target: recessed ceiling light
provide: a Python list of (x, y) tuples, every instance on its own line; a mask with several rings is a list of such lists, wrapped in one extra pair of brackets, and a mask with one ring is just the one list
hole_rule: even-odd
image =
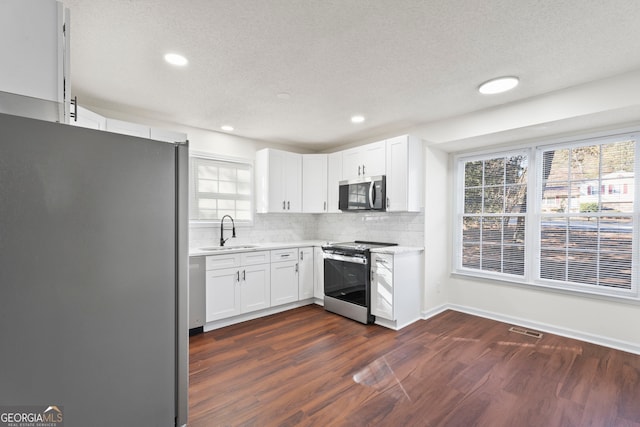
[(225, 131), (229, 131), (228, 132), (235, 130), (233, 129), (235, 128), (229, 125), (225, 125), (221, 126), (221, 129)]
[(184, 56), (174, 53), (166, 53), (164, 57), (165, 61), (173, 65), (179, 66), (183, 66), (187, 65), (188, 61)]
[(281, 99), (285, 100), (290, 99), (290, 94), (286, 92), (282, 92), (275, 95), (280, 99)]
[(355, 115), (351, 117), (351, 122), (354, 123), (361, 123), (365, 121), (365, 117), (361, 115)]
[(479, 92), (483, 94), (496, 94), (500, 93), (505, 92), (514, 88), (518, 85), (519, 81), (518, 77), (510, 76), (501, 77), (490, 80), (482, 84), (478, 88)]

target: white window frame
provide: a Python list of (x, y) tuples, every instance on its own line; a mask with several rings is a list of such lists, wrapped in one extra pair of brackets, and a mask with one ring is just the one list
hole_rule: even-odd
[[(549, 290), (555, 292), (585, 294), (600, 298), (608, 298), (640, 301), (640, 133), (635, 129), (624, 129), (599, 134), (526, 144), (515, 145), (510, 149), (499, 148), (460, 154), (453, 156), (454, 179), (453, 234), (452, 274), (485, 279)], [(632, 245), (632, 270), (631, 289), (620, 289), (612, 287), (576, 284), (540, 279), (541, 212), (542, 158), (543, 151), (616, 142), (627, 137), (636, 140), (634, 166), (634, 197)], [(525, 238), (525, 267), (523, 276), (517, 276), (501, 273), (462, 267), (462, 217), (464, 209), (464, 162), (484, 160), (499, 157), (506, 157), (526, 153), (528, 160), (527, 204)]]
[(207, 227), (220, 225), (220, 219), (191, 219), (191, 215), (193, 204), (197, 202), (195, 191), (195, 180), (193, 164), (193, 160), (196, 159), (227, 164), (231, 166), (237, 165), (244, 169), (250, 170), (250, 189), (251, 193), (249, 199), (250, 206), (249, 210), (250, 214), (250, 220), (245, 220), (239, 219), (232, 215), (234, 220), (235, 226), (251, 226), (254, 224), (255, 212), (255, 176), (254, 165), (252, 161), (246, 159), (221, 156), (195, 151), (190, 151), (189, 156), (189, 222), (191, 227)]

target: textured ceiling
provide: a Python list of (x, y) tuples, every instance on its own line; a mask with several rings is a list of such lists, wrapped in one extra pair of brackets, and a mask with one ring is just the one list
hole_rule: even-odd
[[(297, 144), (319, 150), (518, 101), (603, 78), (640, 69), (640, 4), (634, 0), (206, 0), (63, 0), (71, 12), (71, 84), (81, 104), (217, 131), (225, 124), (234, 125), (236, 135), (278, 143)], [(522, 84), (510, 93), (483, 97), (475, 90), (481, 82), (500, 75), (518, 75)], [(176, 68), (164, 63), (162, 56), (168, 51), (184, 54), (190, 61), (186, 68)], [(354, 125), (348, 120), (356, 113), (367, 117), (365, 123)], [(276, 97), (281, 91), (290, 94), (289, 100)]]

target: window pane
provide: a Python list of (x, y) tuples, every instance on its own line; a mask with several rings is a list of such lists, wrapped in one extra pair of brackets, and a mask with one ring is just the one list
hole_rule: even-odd
[(466, 162), (465, 167), (465, 187), (477, 187), (482, 185), (483, 163), (480, 161), (476, 161), (472, 162)]
[(464, 243), (462, 249), (462, 266), (467, 268), (480, 269), (480, 244), (468, 244)]
[(481, 266), (482, 270), (498, 272), (502, 272), (502, 248), (500, 244), (492, 244), (483, 244), (482, 247), (481, 262)]
[(540, 277), (543, 279), (562, 281), (566, 281), (566, 252), (558, 250), (550, 250), (542, 249), (540, 256)]
[(547, 218), (541, 225), (541, 248), (566, 248), (568, 227), (567, 226), (567, 219), (563, 218)]
[(601, 254), (600, 257), (599, 276), (600, 284), (604, 286), (629, 289), (632, 279), (632, 257), (630, 253), (624, 254)]
[(202, 179), (198, 181), (198, 192), (203, 193), (214, 193), (218, 192), (218, 181), (204, 180), (202, 180)]
[(249, 170), (239, 169), (237, 171), (237, 181), (240, 183), (250, 183), (251, 179), (251, 174)]
[(482, 213), (482, 188), (473, 188), (465, 190), (465, 194), (464, 213)]
[(523, 245), (509, 245), (504, 247), (504, 255), (503, 266), (504, 264), (503, 272), (508, 274), (519, 275), (524, 275), (524, 266), (525, 262), (524, 253), (525, 253)]
[(505, 188), (505, 213), (522, 213), (526, 212), (526, 185), (511, 185), (506, 187)]
[(522, 155), (510, 157), (506, 159), (505, 172), (506, 184), (518, 184), (525, 183), (527, 178), (527, 160), (525, 156)]
[(525, 236), (525, 216), (513, 216), (509, 217), (503, 217), (504, 238), (503, 239), (505, 243), (523, 243)]
[[(524, 275), (525, 214), (527, 209), (527, 176), (528, 160), (525, 154), (501, 156), (482, 160), (465, 161), (464, 204), (464, 214), (461, 218), (461, 265), (466, 268), (498, 273)], [(505, 216), (506, 212), (512, 215)]]
[(569, 248), (596, 251), (598, 250), (598, 220), (586, 217), (579, 217), (577, 218), (570, 218), (568, 226), (568, 244)]
[(240, 163), (197, 157), (191, 157), (190, 168), (190, 205), (189, 212), (191, 220), (219, 220), (226, 214), (230, 215), (237, 221), (250, 221), (254, 218), (251, 203), (253, 194), (252, 181), (252, 167), (245, 163)]
[(220, 167), (219, 170), (219, 180), (224, 181), (236, 181), (236, 169), (234, 168), (224, 167)]
[(465, 217), (463, 220), (463, 242), (480, 242), (480, 218), (472, 217)]
[(220, 181), (219, 184), (219, 192), (222, 194), (235, 194), (236, 192), (236, 183), (234, 182), (230, 182)]
[(198, 178), (203, 179), (212, 179), (217, 180), (218, 178), (218, 168), (214, 166), (200, 165), (198, 165)]
[(484, 171), (484, 186), (495, 185), (504, 185), (505, 162), (505, 158), (496, 158), (496, 159), (485, 160)]
[(596, 253), (591, 252), (571, 251), (568, 252), (567, 267), (567, 280), (570, 282), (575, 282), (583, 284), (589, 284), (593, 285), (597, 284), (597, 261), (598, 257)]
[(237, 193), (240, 195), (250, 195), (251, 193), (251, 187), (250, 183), (238, 183), (237, 188)]
[[(556, 280), (582, 285), (631, 289), (633, 254), (633, 241), (634, 187), (635, 177), (634, 170), (635, 142), (630, 139), (618, 142), (579, 146), (543, 153), (542, 175), (548, 174), (548, 179), (542, 183), (541, 229), (540, 278)], [(566, 247), (567, 252), (548, 250), (553, 248), (562, 249)], [(568, 174), (560, 171), (567, 168), (568, 158)], [(565, 182), (558, 178), (568, 176)]]
[(485, 187), (484, 194), (484, 213), (504, 213), (504, 187)]
[(499, 243), (502, 241), (502, 217), (484, 217), (482, 224), (482, 241), (486, 243), (486, 242), (490, 242)]

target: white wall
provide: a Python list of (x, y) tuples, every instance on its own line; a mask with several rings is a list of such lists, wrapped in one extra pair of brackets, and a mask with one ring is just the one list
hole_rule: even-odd
[[(640, 303), (630, 302), (538, 288), (492, 280), (455, 276), (451, 274), (452, 228), (455, 217), (452, 194), (453, 184), (453, 156), (429, 145), (427, 149), (427, 204), (432, 208), (425, 216), (425, 293), (424, 310), (428, 313), (438, 308), (438, 304), (483, 316), (622, 349), (640, 354)], [(432, 209), (437, 206), (433, 201), (447, 199), (445, 210)], [(449, 185), (432, 185), (445, 182)]]
[[(267, 215), (257, 220), (254, 228), (239, 232), (256, 241), (268, 241), (286, 233), (292, 239), (314, 239), (351, 240), (365, 236), (378, 236), (402, 243), (425, 247), (424, 311), (429, 313), (444, 307), (451, 307), (502, 320), (600, 343), (640, 353), (640, 304), (537, 289), (493, 281), (451, 276), (452, 194), (452, 170), (447, 153), (550, 136), (563, 136), (628, 124), (640, 118), (640, 71), (617, 77), (570, 88), (533, 99), (405, 130), (397, 134), (410, 133), (432, 142), (426, 148), (426, 190), (428, 212), (424, 215), (403, 215), (373, 214), (360, 218), (344, 214), (276, 216)], [(300, 149), (273, 145), (223, 134), (142, 119), (138, 122), (188, 133), (192, 149), (229, 156), (254, 159), (256, 150), (267, 146), (295, 151)], [(201, 239), (219, 239), (216, 229), (207, 231), (199, 230)], [(107, 116), (132, 121), (137, 119), (107, 112), (96, 111)], [(358, 141), (357, 146), (374, 140)], [(379, 140), (394, 135), (380, 135)]]

